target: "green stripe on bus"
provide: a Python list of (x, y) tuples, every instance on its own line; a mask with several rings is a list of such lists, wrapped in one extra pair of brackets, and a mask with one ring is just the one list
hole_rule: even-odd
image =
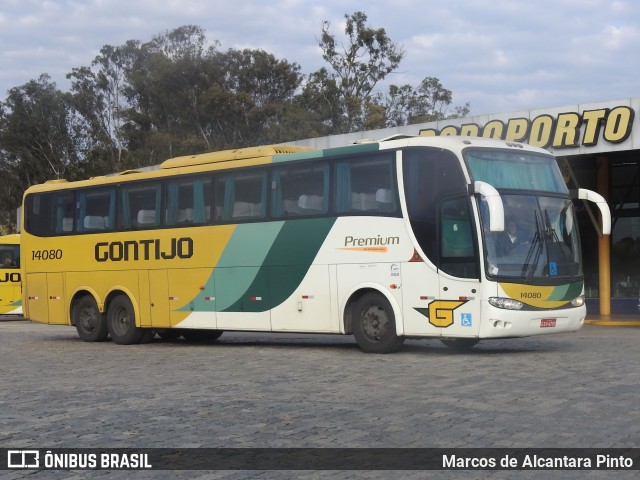
[(355, 155), (363, 153), (379, 151), (379, 144), (376, 142), (370, 142), (372, 143), (356, 144), (344, 147), (338, 147), (320, 150), (313, 150), (277, 155), (272, 156), (272, 162), (275, 163), (298, 160), (306, 160), (345, 155)]
[(246, 266), (252, 266), (257, 267), (262, 266), (266, 257), (271, 249), (273, 243), (279, 234), (285, 223), (284, 221), (242, 224), (237, 225), (222, 254), (215, 268), (227, 267)]
[[(221, 311), (235, 304), (254, 281), (284, 223), (278, 222), (244, 224), (238, 225), (228, 242), (218, 262), (203, 289), (191, 302), (177, 310), (182, 311)], [(214, 296), (214, 301), (208, 300)], [(259, 237), (260, 241), (256, 241)]]
[[(310, 219), (287, 221), (278, 235), (254, 280), (235, 303), (224, 309), (228, 312), (253, 311), (265, 311), (271, 309), (285, 301), (298, 287), (303, 279), (336, 220), (335, 218)], [(262, 298), (260, 302), (250, 301), (257, 296)], [(223, 310), (218, 306), (219, 311)]]
[(379, 151), (379, 143), (375, 142), (370, 143), (356, 144), (349, 146), (332, 148), (323, 150), (324, 157), (332, 156), (351, 155), (355, 155), (363, 153), (371, 152), (375, 152)]
[(569, 301), (575, 298), (581, 294), (583, 284), (581, 282), (574, 283), (565, 285), (561, 285), (555, 288), (552, 293), (547, 300), (552, 301), (561, 301), (565, 300)]

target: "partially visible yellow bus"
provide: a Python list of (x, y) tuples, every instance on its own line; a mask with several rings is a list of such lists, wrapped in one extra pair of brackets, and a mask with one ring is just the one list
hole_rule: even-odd
[(22, 315), (21, 283), (20, 262), (20, 234), (12, 234), (0, 237), (0, 315)]
[[(519, 143), (467, 137), (398, 138), (320, 150), (281, 146), (258, 147), (169, 159), (152, 171), (130, 172), (75, 182), (57, 180), (29, 188), (23, 197), (21, 241), (24, 318), (51, 324), (75, 325), (82, 340), (135, 344), (155, 334), (214, 339), (227, 330), (352, 334), (364, 352), (385, 353), (397, 350), (405, 338), (437, 338), (453, 348), (469, 348), (482, 339), (518, 337), (576, 331), (582, 327), (586, 314), (580, 246), (572, 199), (553, 155), (544, 150)], [(496, 249), (511, 218), (517, 221), (522, 240), (506, 253)], [(580, 189), (576, 197), (596, 202), (601, 211), (604, 234), (611, 230), (608, 204), (597, 193)]]

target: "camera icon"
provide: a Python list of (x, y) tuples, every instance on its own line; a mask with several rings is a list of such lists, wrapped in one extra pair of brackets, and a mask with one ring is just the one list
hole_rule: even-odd
[(39, 460), (40, 451), (36, 450), (8, 450), (7, 468), (21, 468), (25, 469), (32, 468), (39, 468), (40, 465)]

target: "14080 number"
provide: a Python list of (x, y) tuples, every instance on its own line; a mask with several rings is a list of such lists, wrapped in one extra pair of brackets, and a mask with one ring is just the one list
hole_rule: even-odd
[(58, 260), (62, 258), (63, 253), (61, 249), (52, 249), (48, 250), (38, 250), (32, 251), (32, 260)]

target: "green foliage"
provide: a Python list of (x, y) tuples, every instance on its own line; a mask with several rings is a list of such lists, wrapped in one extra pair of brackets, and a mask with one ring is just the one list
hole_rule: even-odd
[(387, 113), (387, 126), (399, 126), (434, 121), (449, 118), (458, 118), (468, 115), (470, 107), (468, 103), (463, 107), (456, 107), (454, 115), (447, 116), (446, 113), (452, 102), (452, 92), (442, 86), (440, 80), (434, 77), (426, 77), (416, 89), (409, 84), (401, 86), (390, 85), (385, 101), (385, 109)]
[(372, 93), (377, 84), (396, 69), (405, 55), (404, 49), (391, 41), (383, 28), (375, 29), (367, 25), (367, 16), (362, 12), (356, 12), (350, 15), (345, 15), (346, 23), (344, 32), (348, 41), (346, 45), (340, 44), (330, 30), (330, 23), (326, 20), (322, 25), (322, 32), (319, 45), (323, 53), (323, 59), (329, 63), (333, 70), (330, 74), (324, 73), (337, 85), (337, 91), (333, 100), (343, 119), (337, 133), (351, 132), (363, 129), (365, 124), (372, 121), (367, 119), (368, 106), (373, 102)]
[[(12, 90), (0, 104), (0, 224), (12, 224), (24, 190), (33, 184), (56, 178), (77, 179), (156, 164), (170, 157), (223, 149), (284, 142), (298, 139), (406, 124), (444, 118), (453, 96), (436, 78), (428, 77), (417, 87), (391, 85), (386, 95), (376, 90), (380, 83), (396, 69), (405, 55), (404, 49), (392, 42), (383, 28), (371, 28), (363, 11), (345, 15), (344, 43), (331, 34), (329, 22), (322, 22), (319, 44), (328, 67), (304, 76), (298, 65), (261, 50), (219, 50), (219, 42), (209, 42), (202, 27), (187, 24), (155, 36), (149, 41), (130, 40), (119, 46), (105, 45), (89, 66), (76, 67), (66, 76), (71, 82), (70, 92), (61, 92), (46, 74)], [(469, 104), (454, 110), (454, 117), (468, 114)]]

